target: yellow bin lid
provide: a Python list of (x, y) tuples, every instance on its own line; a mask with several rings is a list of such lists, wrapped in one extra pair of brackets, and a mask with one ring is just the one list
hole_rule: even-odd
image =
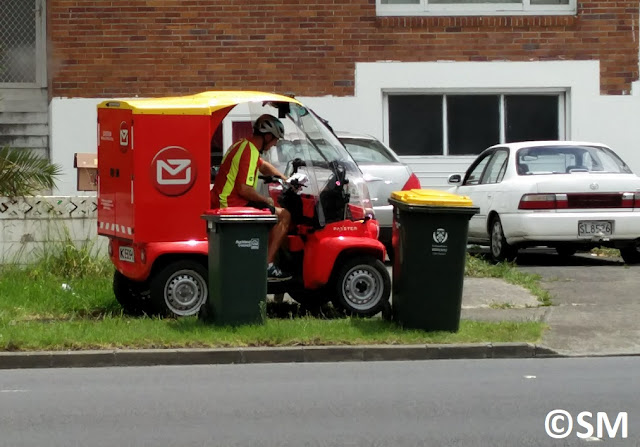
[(435, 206), (452, 207), (469, 207), (473, 206), (472, 200), (467, 196), (458, 195), (439, 190), (416, 189), (405, 191), (397, 191), (391, 193), (391, 198), (398, 201), (411, 205)]

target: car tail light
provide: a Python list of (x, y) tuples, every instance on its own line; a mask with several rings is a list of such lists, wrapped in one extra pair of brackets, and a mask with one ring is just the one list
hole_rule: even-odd
[(567, 194), (526, 194), (522, 196), (518, 209), (531, 210), (539, 210), (562, 209), (568, 208), (568, 199)]
[(420, 189), (421, 187), (420, 181), (417, 176), (413, 173), (412, 173), (407, 181), (401, 190), (405, 190)]
[(622, 196), (622, 208), (640, 208), (640, 192), (632, 193), (628, 192), (630, 193), (623, 193)]
[(141, 247), (140, 250), (140, 259), (143, 264), (146, 264), (147, 259), (146, 250), (144, 247)]

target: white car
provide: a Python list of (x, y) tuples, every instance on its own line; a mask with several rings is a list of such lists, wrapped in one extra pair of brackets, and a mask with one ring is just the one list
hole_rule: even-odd
[(632, 264), (640, 262), (640, 179), (608, 146), (598, 143), (563, 141), (532, 141), (495, 145), (482, 152), (463, 176), (456, 174), (449, 176), (449, 184), (456, 185), (449, 191), (462, 195), (467, 195), (481, 211), (470, 219), (468, 239), (469, 243), (490, 246), (490, 256), (496, 261), (513, 259), (519, 248), (538, 246), (554, 247), (560, 255), (572, 255), (578, 250), (586, 250), (599, 246), (619, 248), (625, 263)]

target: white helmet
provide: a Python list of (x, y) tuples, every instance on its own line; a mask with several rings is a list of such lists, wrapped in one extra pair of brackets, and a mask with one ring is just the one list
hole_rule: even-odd
[(271, 133), (275, 137), (279, 139), (284, 137), (284, 126), (282, 122), (277, 118), (269, 114), (262, 114), (256, 121), (253, 127), (254, 133), (258, 133), (263, 134)]

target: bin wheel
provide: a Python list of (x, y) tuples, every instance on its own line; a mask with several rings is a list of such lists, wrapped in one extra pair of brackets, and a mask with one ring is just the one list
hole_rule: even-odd
[(640, 263), (640, 242), (636, 241), (635, 242), (627, 246), (620, 248), (620, 254), (627, 265), (636, 264)]
[(113, 279), (113, 291), (116, 299), (122, 307), (125, 314), (133, 316), (141, 316), (147, 314), (151, 314), (152, 310), (150, 300), (150, 290), (149, 285), (146, 281), (142, 282), (132, 280), (116, 270)]
[(511, 261), (517, 256), (517, 249), (514, 247), (508, 244), (504, 235), (503, 228), (499, 217), (495, 216), (491, 222), (490, 243), (490, 257), (494, 262)]
[(150, 282), (151, 286), (151, 299), (155, 312), (161, 316), (178, 317), (195, 315), (206, 301), (208, 296), (207, 269), (199, 262), (192, 260), (182, 260), (169, 264), (154, 274)]
[(347, 314), (364, 317), (371, 317), (382, 311), (388, 303), (391, 291), (391, 282), (389, 274), (383, 262), (371, 256), (361, 256), (349, 260), (341, 267), (334, 279), (335, 295), (333, 302), (334, 306), (345, 311)]

